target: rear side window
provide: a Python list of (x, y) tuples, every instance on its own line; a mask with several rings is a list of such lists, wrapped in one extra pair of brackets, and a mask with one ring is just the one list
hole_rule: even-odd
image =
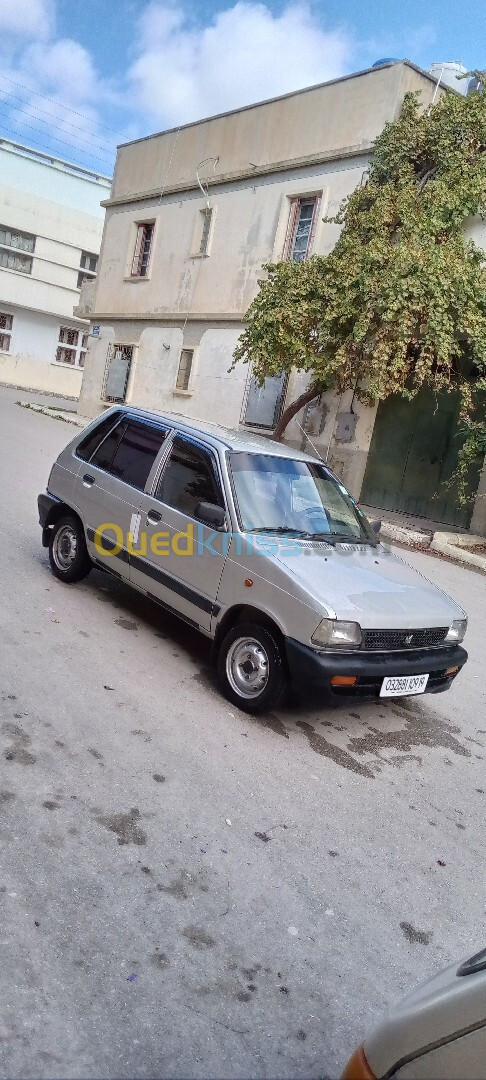
[(224, 502), (215, 470), (213, 459), (209, 453), (176, 436), (169, 459), (157, 486), (156, 497), (168, 505), (191, 517), (196, 518), (196, 507), (199, 502), (206, 501), (224, 507)]
[(89, 461), (93, 454), (110, 430), (119, 420), (121, 415), (120, 412), (113, 412), (100, 420), (96, 426), (81, 441), (78, 445), (75, 452), (78, 457), (85, 461)]
[(121, 421), (108, 433), (91, 458), (90, 463), (104, 470), (110, 471), (110, 469), (114, 454), (117, 448), (122, 436), (126, 429), (126, 422)]
[(167, 430), (146, 424), (135, 422), (129, 422), (115, 449), (108, 471), (124, 482), (136, 488), (143, 490), (152, 466), (167, 435)]

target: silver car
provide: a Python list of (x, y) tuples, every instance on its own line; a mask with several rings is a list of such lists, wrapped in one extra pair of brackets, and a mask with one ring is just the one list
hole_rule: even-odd
[(122, 406), (109, 409), (69, 443), (51, 469), (46, 492), (38, 496), (39, 518), (53, 573), (67, 583), (79, 581), (95, 566), (123, 580), (212, 639), (221, 688), (230, 702), (252, 713), (269, 710), (282, 701), (290, 685), (314, 693), (332, 703), (351, 698), (399, 697), (447, 690), (468, 658), (461, 645), (467, 626), (466, 614), (456, 603), (380, 543), (376, 531), (332, 472), (318, 459), (256, 435)]
[(353, 1056), (343, 1074), (342, 1080), (453, 1080), (486, 1080), (486, 950), (482, 950), (459, 965), (455, 964), (437, 974), (404, 998), (369, 1036)]

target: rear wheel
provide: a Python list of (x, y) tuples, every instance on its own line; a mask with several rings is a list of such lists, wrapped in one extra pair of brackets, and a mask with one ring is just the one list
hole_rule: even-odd
[(87, 550), (83, 527), (78, 518), (73, 515), (64, 515), (55, 524), (50, 533), (49, 542), (49, 559), (52, 572), (58, 579), (68, 583), (74, 583), (83, 579), (89, 572), (92, 566)]
[(242, 710), (252, 713), (259, 713), (270, 710), (283, 701), (288, 689), (288, 680), (285, 662), (279, 642), (270, 629), (255, 623), (241, 623), (232, 628), (228, 633), (221, 644), (218, 656), (218, 674), (221, 687), (226, 698)]

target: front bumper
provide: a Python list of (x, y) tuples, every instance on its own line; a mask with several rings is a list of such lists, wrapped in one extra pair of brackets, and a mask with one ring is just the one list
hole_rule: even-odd
[[(286, 643), (287, 662), (291, 681), (296, 690), (308, 689), (311, 694), (321, 694), (334, 699), (363, 697), (378, 698), (384, 677), (430, 674), (425, 693), (437, 693), (448, 689), (458, 673), (446, 675), (448, 668), (456, 667), (460, 670), (469, 658), (467, 652), (460, 646), (382, 653), (334, 652), (314, 649), (288, 637)], [(331, 682), (333, 676), (356, 676), (358, 681), (354, 686), (333, 686)]]

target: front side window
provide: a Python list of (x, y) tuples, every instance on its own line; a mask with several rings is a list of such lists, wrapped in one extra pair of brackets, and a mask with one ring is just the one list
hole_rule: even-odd
[(309, 257), (314, 230), (318, 200), (316, 196), (311, 198), (300, 198), (292, 200), (284, 257), (286, 261), (303, 262)]
[(2, 312), (0, 310), (0, 351), (6, 352), (10, 351), (11, 339), (11, 333), (13, 325), (13, 317), (10, 313)]
[(147, 276), (149, 265), (154, 229), (154, 222), (138, 223), (134, 254), (132, 263), (131, 276), (136, 277), (143, 277)]
[(104, 400), (115, 402), (125, 402), (133, 355), (133, 345), (111, 344), (108, 351), (102, 395)]
[(27, 253), (34, 252), (36, 236), (16, 230), (8, 226), (0, 225), (0, 267), (24, 273), (31, 274), (33, 260)]
[(199, 502), (204, 501), (224, 507), (224, 502), (212, 456), (208, 452), (177, 436), (174, 441), (168, 462), (160, 478), (155, 495), (161, 501), (188, 516), (197, 519), (196, 509)]
[(143, 490), (153, 464), (168, 431), (151, 424), (137, 421), (122, 421), (106, 435), (91, 459), (91, 464), (110, 473), (131, 486)]
[(307, 538), (317, 538), (330, 541), (362, 542), (376, 544), (376, 537), (346, 491), (327, 471), (321, 464), (267, 455), (244, 453), (234, 453), (229, 456), (240, 521), (244, 531), (290, 534)]
[(61, 326), (59, 333), (59, 342), (56, 352), (56, 362), (78, 367), (83, 367), (87, 348), (88, 335), (74, 328), (66, 326)]

